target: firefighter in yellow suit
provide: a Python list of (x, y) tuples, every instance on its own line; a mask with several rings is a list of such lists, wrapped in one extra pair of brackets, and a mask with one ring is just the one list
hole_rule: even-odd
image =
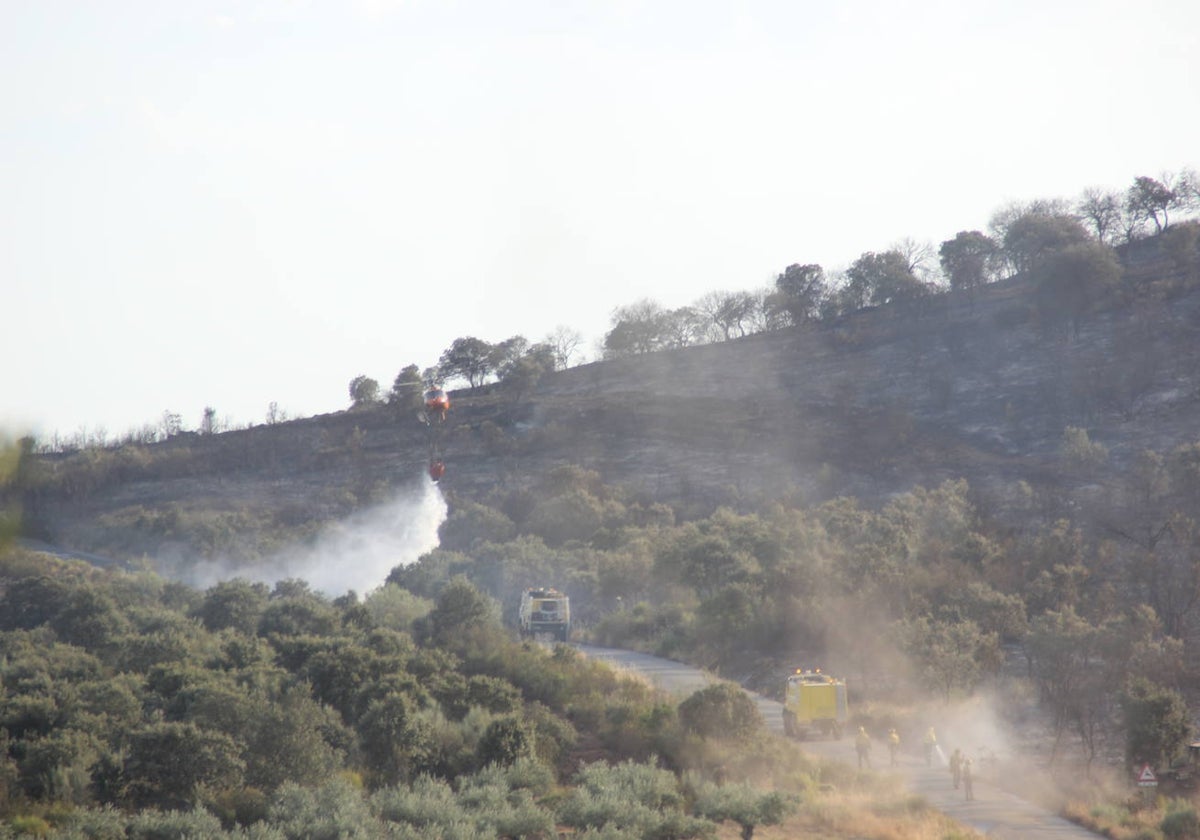
[(855, 749), (857, 754), (859, 770), (865, 766), (871, 768), (870, 754), (871, 746), (871, 741), (870, 737), (863, 726), (860, 726), (855, 740)]
[(927, 766), (932, 766), (933, 755), (937, 745), (937, 739), (934, 727), (931, 726), (924, 737), (923, 744)]

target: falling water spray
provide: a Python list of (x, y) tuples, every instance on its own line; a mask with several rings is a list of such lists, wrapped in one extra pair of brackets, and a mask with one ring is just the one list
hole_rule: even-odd
[(438, 529), (447, 516), (447, 505), (437, 485), (425, 477), (416, 487), (410, 486), (389, 501), (360, 511), (322, 531), (313, 544), (284, 549), (259, 562), (238, 564), (218, 561), (205, 561), (194, 565), (180, 576), (197, 587), (206, 588), (222, 580), (240, 578), (272, 584), (280, 580), (295, 578), (306, 580), (316, 590), (334, 596), (353, 590), (362, 594), (383, 584), (392, 568), (411, 564), (438, 545)]

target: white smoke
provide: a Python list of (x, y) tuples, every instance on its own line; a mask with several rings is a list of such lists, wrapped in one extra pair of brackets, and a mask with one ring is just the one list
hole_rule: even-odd
[(239, 564), (226, 561), (201, 561), (179, 575), (192, 585), (204, 589), (220, 581), (238, 578), (270, 584), (287, 579), (303, 579), (314, 589), (332, 597), (354, 590), (361, 595), (382, 585), (392, 568), (410, 564), (438, 545), (438, 529), (447, 516), (447, 506), (438, 486), (426, 478), (415, 492), (411, 489), (390, 501), (358, 512), (324, 530), (313, 544), (285, 549), (261, 561)]

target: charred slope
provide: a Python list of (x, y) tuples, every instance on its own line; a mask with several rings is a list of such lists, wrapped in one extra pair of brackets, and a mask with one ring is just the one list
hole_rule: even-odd
[[(585, 365), (544, 377), (534, 394), (518, 398), (497, 387), (459, 393), (442, 442), (449, 471), (442, 486), (453, 498), (479, 498), (501, 486), (534, 482), (556, 465), (575, 464), (597, 471), (606, 482), (634, 488), (643, 496), (699, 515), (720, 504), (751, 505), (786, 494), (812, 501), (843, 494), (874, 502), (915, 486), (964, 477), (981, 493), (1000, 493), (1017, 480), (1055, 488), (1103, 479), (1064, 471), (1058, 454), (1066, 426), (1082, 427), (1110, 450), (1110, 468), (1119, 469), (1142, 449), (1166, 450), (1197, 439), (1200, 402), (1200, 287), (1165, 298), (1150, 289), (1171, 280), (1169, 267), (1152, 253), (1127, 255), (1128, 301), (1088, 317), (1070, 334), (1040, 320), (1030, 290), (1015, 280), (985, 288), (975, 299), (945, 295), (922, 310), (875, 309), (839, 320), (717, 344)], [(79, 549), (114, 549), (102, 531), (165, 508), (245, 514), (244, 528), (333, 519), (399, 486), (423, 480), (428, 454), (425, 432), (408, 414), (381, 408), (322, 416), (206, 437), (185, 435), (139, 452), (108, 452), (81, 471), (82, 455), (46, 457), (41, 464), (53, 475), (78, 474), (72, 481), (49, 481), (26, 499), (34, 534)], [(118, 548), (128, 553), (152, 548), (131, 543)]]

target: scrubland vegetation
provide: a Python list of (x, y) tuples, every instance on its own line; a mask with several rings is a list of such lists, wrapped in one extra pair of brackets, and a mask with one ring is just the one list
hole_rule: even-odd
[[(703, 665), (778, 696), (783, 670), (814, 656), (851, 679), (862, 723), (916, 727), (926, 709), (1021, 683), (1037, 701), (1048, 733), (1040, 759), (1099, 779), (1115, 765), (1146, 761), (1165, 769), (1178, 760), (1191, 728), (1184, 697), (1197, 687), (1186, 653), (1200, 594), (1190, 512), (1199, 496), (1195, 445), (1150, 454), (1088, 514), (1108, 518), (1108, 538), (1086, 537), (1080, 523), (1043, 515), (1057, 508), (1025, 486), (985, 516), (965, 481), (911, 490), (874, 511), (843, 497), (812, 507), (780, 503), (755, 513), (721, 509), (704, 518), (678, 522), (672, 508), (641, 502), (580, 468), (561, 467), (537, 484), (451, 505), (439, 548), (393, 573), (378, 591), (329, 600), (298, 580), (267, 586), (235, 579), (201, 592), (147, 573), (102, 572), (10, 548), (3, 571), (0, 719), (5, 731), (4, 803), (15, 821), (40, 819), (63, 830), (91, 821), (206, 820), (229, 831), (268, 826), (290, 837), (286, 814), (311, 812), (372, 826), (431, 807), (426, 800), (453, 799), (459, 823), (488, 835), (501, 820), (525, 820), (518, 836), (543, 836), (553, 824), (646, 836), (648, 820), (670, 821), (660, 836), (701, 836), (737, 805), (762, 820), (821, 818), (824, 832), (848, 814), (818, 789), (842, 771), (813, 767), (765, 734), (736, 692), (700, 694), (677, 706), (560, 646), (553, 651), (513, 641), (503, 627), (524, 585), (550, 581), (570, 592), (580, 632), (600, 643), (642, 649)], [(622, 799), (590, 788), (621, 773), (647, 774), (673, 790), (621, 824), (585, 796)], [(1119, 806), (1080, 799), (1074, 816), (1094, 821)], [(861, 780), (850, 774), (833, 785), (852, 801)], [(1013, 703), (1010, 724), (1034, 712), (1027, 704)], [(868, 811), (893, 824), (893, 805)], [(1079, 440), (1064, 439), (1064, 460)], [(499, 811), (470, 812), (481, 801)]]
[[(817, 790), (830, 784), (874, 803), (850, 823), (903, 799), (897, 790), (878, 797), (873, 781), (834, 767), (820, 767), (766, 734), (748, 698), (723, 684), (677, 704), (563, 646), (552, 649), (512, 641), (500, 625), (498, 606), (460, 575), (445, 582), (430, 601), (387, 585), (362, 600), (352, 595), (329, 601), (295, 580), (268, 587), (233, 580), (200, 592), (149, 574), (102, 571), (8, 548), (0, 566), (4, 589), (0, 605), (0, 836), (94, 837), (554, 837), (559, 829), (580, 837), (706, 837), (727, 823), (749, 838), (755, 827), (797, 818), (828, 831), (849, 819), (841, 806)], [(919, 805), (907, 805), (900, 823), (915, 826), (937, 819)]]

